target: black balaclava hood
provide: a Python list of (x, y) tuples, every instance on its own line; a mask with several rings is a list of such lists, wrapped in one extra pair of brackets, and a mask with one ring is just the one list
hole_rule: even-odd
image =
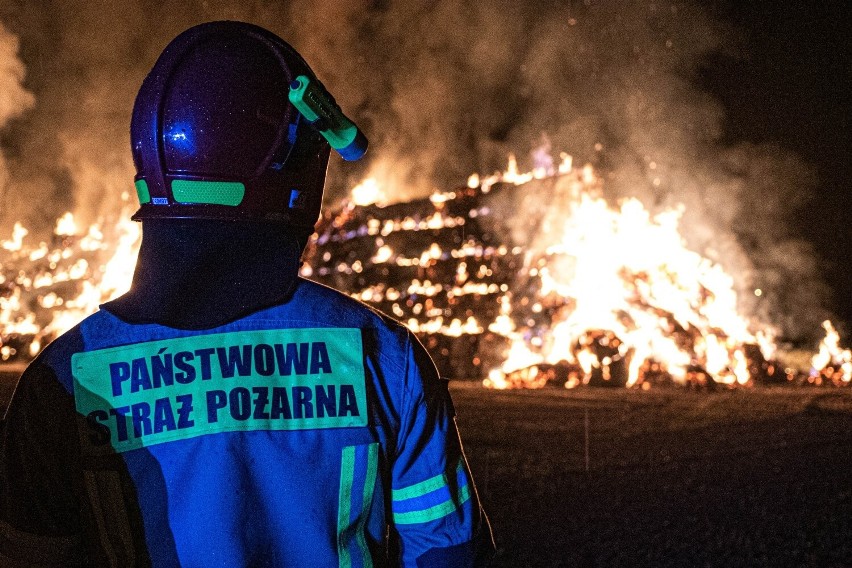
[(199, 219), (152, 219), (143, 221), (143, 238), (130, 291), (101, 307), (130, 323), (153, 323), (181, 329), (207, 329), (219, 326), (264, 308), (284, 302), (289, 298), (297, 282), (301, 254), (309, 236), (308, 231), (297, 231), (277, 223), (233, 222)]

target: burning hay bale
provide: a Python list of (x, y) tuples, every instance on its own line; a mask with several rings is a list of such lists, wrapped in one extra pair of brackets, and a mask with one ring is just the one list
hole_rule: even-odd
[[(353, 296), (399, 318), (423, 339), (443, 374), (459, 378), (487, 377), (485, 385), (495, 388), (540, 388), (547, 386), (611, 385), (642, 388), (673, 384), (705, 389), (791, 382), (796, 373), (777, 363), (773, 329), (739, 314), (733, 278), (718, 265), (686, 247), (678, 229), (679, 209), (651, 215), (638, 200), (626, 199), (617, 208), (602, 198), (602, 183), (591, 167), (573, 168), (568, 157), (555, 175), (518, 174), (516, 166), (490, 178), (472, 177), (467, 187), (389, 206), (348, 203), (322, 220), (303, 275), (352, 292)], [(363, 184), (360, 200), (381, 194), (375, 182)]]
[[(99, 222), (84, 230), (78, 228), (70, 212), (59, 218), (53, 233), (47, 240), (31, 239), (27, 230), (18, 223), (13, 230), (12, 237), (0, 243), (0, 346), (1, 361), (28, 360), (34, 357), (45, 344), (97, 309), (99, 304), (123, 292), (129, 285), (138, 246), (139, 232), (137, 224), (128, 220), (114, 225)], [(130, 213), (123, 212), (125, 220)]]
[[(739, 314), (733, 278), (718, 265), (686, 247), (678, 229), (680, 210), (665, 210), (653, 216), (638, 200), (628, 199), (615, 206), (604, 200), (602, 182), (590, 166), (575, 169), (567, 155), (556, 171), (520, 174), (512, 161), (507, 172), (484, 178), (473, 175), (466, 186), (411, 201), (384, 206), (366, 203), (381, 193), (375, 182), (358, 185), (356, 199), (325, 213), (308, 248), (301, 275), (351, 293), (356, 298), (400, 319), (421, 338), (444, 376), (481, 379), (491, 388), (610, 386), (641, 388), (675, 385), (704, 389), (761, 384), (849, 385), (852, 374), (849, 351), (840, 348), (837, 332), (826, 322), (826, 339), (805, 376), (777, 362), (773, 329)], [(129, 286), (139, 235), (136, 223), (98, 224), (80, 230), (70, 214), (64, 215), (47, 241), (29, 240), (26, 229), (17, 224), (10, 239), (0, 244), (0, 359), (31, 358), (53, 337)]]

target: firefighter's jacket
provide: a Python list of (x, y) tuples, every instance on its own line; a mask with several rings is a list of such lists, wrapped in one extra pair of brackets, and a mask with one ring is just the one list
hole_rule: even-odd
[(0, 566), (72, 566), (81, 562), (97, 566), (230, 567), (468, 566), (476, 564), (477, 549), (489, 547), (490, 536), (460, 444), (449, 394), (424, 349), (406, 328), (340, 293), (300, 279), (291, 300), (210, 330), (186, 331), (154, 324), (128, 324), (103, 308), (48, 346), (22, 376), (8, 411), (4, 434), (0, 512)]

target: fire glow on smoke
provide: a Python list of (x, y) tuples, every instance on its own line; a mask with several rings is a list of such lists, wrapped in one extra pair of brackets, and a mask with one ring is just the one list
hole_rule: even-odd
[[(423, 338), (477, 338), (469, 372), (487, 377), (483, 383), (492, 388), (542, 387), (561, 367), (565, 386), (611, 381), (628, 386), (647, 386), (659, 375), (680, 384), (701, 380), (731, 385), (754, 383), (757, 373), (771, 369), (776, 350), (772, 326), (739, 314), (734, 279), (718, 265), (686, 247), (678, 225), (683, 209), (669, 209), (653, 215), (636, 199), (625, 199), (614, 207), (602, 197), (602, 182), (591, 166), (574, 168), (570, 156), (563, 154), (558, 165), (547, 155), (538, 156), (536, 169), (521, 174), (512, 156), (506, 171), (487, 176), (471, 175), (466, 186), (451, 192), (435, 192), (422, 205), (429, 209), (405, 216), (405, 204), (385, 208), (371, 205), (386, 195), (377, 179), (367, 179), (353, 189), (351, 199), (323, 221), (308, 253), (314, 258), (303, 266), (303, 275), (350, 291), (353, 297), (392, 313)], [(33, 358), (45, 343), (128, 288), (139, 244), (139, 227), (124, 210), (117, 224), (102, 222), (79, 228), (70, 212), (58, 219), (51, 242), (29, 242), (27, 229), (18, 224), (2, 246), (0, 266), (0, 358)], [(495, 214), (484, 200), (521, 191), (534, 200), (538, 182), (552, 184), (541, 223), (525, 244), (506, 236), (500, 244), (484, 244), (475, 237), (474, 225)], [(852, 373), (849, 350), (841, 348), (836, 330), (826, 321), (826, 337), (813, 359), (814, 374), (838, 384), (849, 384)], [(406, 276), (401, 281), (372, 279), (366, 286), (353, 286), (353, 277), (391, 268)], [(362, 240), (370, 254), (355, 258), (338, 254), (341, 243)], [(415, 250), (415, 235), (429, 235), (431, 240)], [(390, 245), (392, 236), (404, 236), (405, 248)], [(469, 231), (468, 239), (440, 237), (448, 230), (457, 237)]]

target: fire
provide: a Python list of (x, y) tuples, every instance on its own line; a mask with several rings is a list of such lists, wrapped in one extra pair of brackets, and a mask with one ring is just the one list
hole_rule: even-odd
[(71, 212), (67, 212), (58, 219), (53, 233), (58, 236), (74, 236), (78, 231), (76, 223)]
[(13, 252), (20, 251), (23, 246), (23, 240), (30, 232), (22, 226), (20, 222), (16, 222), (13, 229), (11, 239), (2, 242), (2, 246), (5, 250)]
[(852, 351), (840, 347), (840, 336), (830, 321), (826, 320), (822, 324), (826, 334), (819, 347), (819, 351), (811, 360), (812, 367), (809, 378), (809, 382), (820, 384), (825, 381), (837, 385), (843, 384), (848, 385), (852, 379)]
[(381, 202), (385, 200), (384, 194), (377, 180), (371, 177), (366, 179), (354, 187), (351, 192), (351, 196), (352, 202), (356, 205), (363, 206)]
[[(626, 199), (614, 208), (596, 191), (600, 184), (593, 169), (587, 166), (575, 174), (570, 182), (575, 196), (561, 212), (565, 222), (552, 228), (554, 242), (541, 253), (530, 255), (523, 272), (541, 282), (533, 312), (541, 312), (543, 302), (555, 312), (546, 328), (533, 321), (519, 329), (505, 328), (502, 332), (512, 343), (504, 364), (490, 374), (485, 384), (501, 389), (510, 385), (507, 376), (534, 365), (563, 363), (581, 367), (587, 380), (597, 370), (603, 381), (611, 380), (615, 362), (623, 366), (627, 387), (645, 381), (645, 367), (649, 361), (661, 367), (675, 382), (686, 383), (693, 369), (702, 369), (720, 383), (745, 384), (751, 380), (744, 350), (746, 344), (764, 345), (762, 356), (771, 358), (773, 329), (757, 325), (738, 313), (734, 280), (721, 267), (687, 248), (678, 228), (683, 209), (669, 209), (653, 215), (637, 199)], [(518, 174), (515, 161), (510, 159), (505, 178), (519, 183), (538, 173)]]
[[(484, 385), (494, 388), (539, 388), (555, 382), (570, 388), (585, 384), (610, 384), (648, 388), (659, 379), (682, 384), (749, 385), (759, 376), (779, 376), (773, 328), (739, 313), (735, 280), (718, 264), (686, 246), (681, 230), (682, 207), (652, 212), (635, 198), (612, 204), (603, 197), (603, 182), (590, 164), (578, 168), (569, 154), (561, 153), (559, 163), (539, 151), (532, 172), (522, 173), (511, 155), (505, 172), (471, 176), (464, 186), (406, 203), (358, 207), (356, 203), (385, 201), (384, 186), (371, 177), (352, 189), (352, 199), (324, 218), (310, 246), (301, 274), (349, 291), (353, 297), (394, 315), (423, 339), (438, 358), (485, 377)], [(58, 219), (51, 239), (35, 242), (23, 224), (16, 223), (8, 240), (0, 242), (0, 358), (32, 357), (51, 339), (97, 309), (98, 305), (123, 293), (130, 283), (140, 239), (139, 225), (130, 221), (127, 206), (117, 222), (99, 221), (85, 228), (69, 211)], [(836, 330), (826, 321), (826, 337), (812, 361), (810, 382), (849, 385), (852, 374), (850, 350), (841, 348)], [(513, 221), (518, 219), (524, 229), (514, 236)], [(538, 210), (525, 211), (522, 203), (536, 203)]]
[(97, 222), (83, 231), (70, 211), (58, 218), (50, 241), (28, 242), (29, 231), (19, 223), (15, 224), (11, 237), (0, 244), (7, 253), (0, 263), (0, 280), (11, 292), (0, 296), (0, 358), (7, 360), (15, 356), (34, 357), (47, 341), (69, 329), (86, 316), (96, 311), (99, 305), (124, 293), (128, 288), (131, 280), (140, 239), (140, 227), (129, 219), (130, 211), (125, 207), (118, 216), (123, 220), (109, 226), (104, 222)]
[(464, 185), (451, 191), (433, 191), (427, 198), (401, 203), (358, 208), (349, 203), (323, 220), (308, 252), (312, 268), (303, 268), (303, 274), (341, 289), (351, 290), (351, 295), (397, 317), (422, 338), (439, 361), (459, 374), (480, 373), (491, 388), (535, 388), (556, 382), (570, 388), (584, 384), (613, 384), (646, 388), (659, 381), (693, 385), (750, 385), (758, 380), (788, 382), (796, 373), (776, 363), (775, 329), (740, 312), (737, 282), (720, 264), (687, 247), (682, 228), (683, 206), (651, 212), (638, 198), (612, 203), (603, 198), (603, 181), (591, 165), (577, 165), (567, 152), (553, 159), (548, 148), (533, 153), (534, 169), (523, 173), (511, 154), (505, 171), (488, 175), (472, 174)]

